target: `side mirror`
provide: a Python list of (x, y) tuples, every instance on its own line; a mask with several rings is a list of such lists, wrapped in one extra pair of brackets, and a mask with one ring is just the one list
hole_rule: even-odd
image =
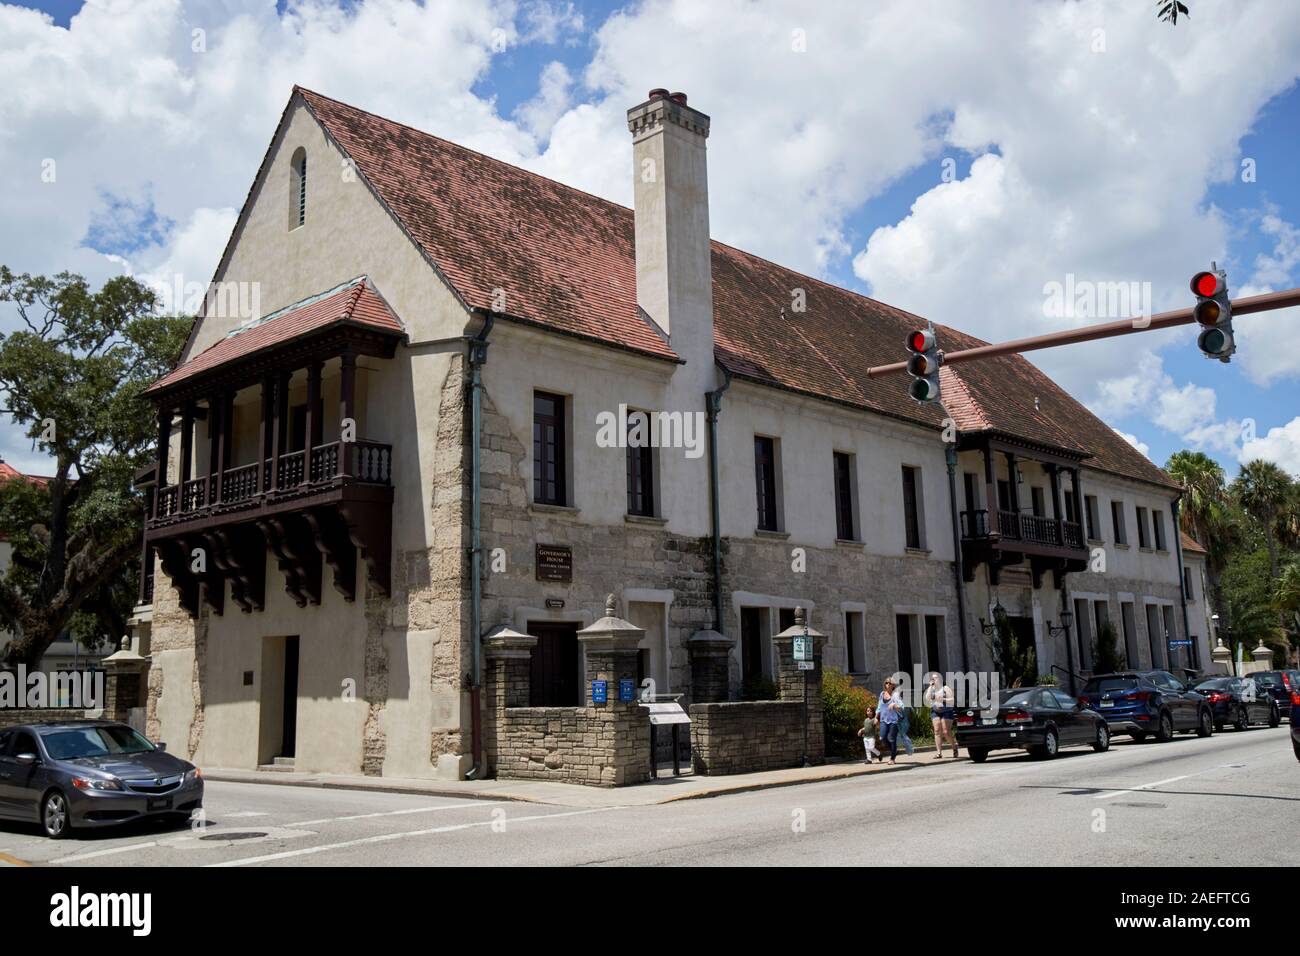
[(155, 743), (155, 749), (159, 751), (165, 752), (167, 748), (166, 742), (159, 742)]
[(36, 754), (28, 752), (16, 755), (15, 759), (19, 764), (29, 766), (36, 764), (38, 762), (38, 758)]

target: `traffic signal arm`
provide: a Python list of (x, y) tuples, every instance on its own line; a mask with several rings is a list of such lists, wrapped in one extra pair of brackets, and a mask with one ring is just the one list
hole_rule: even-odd
[[(942, 364), (948, 365), (1008, 354), (1020, 353), (1164, 328), (1195, 323), (1192, 307), (1154, 315), (1148, 321), (1129, 319), (945, 353)], [(1300, 289), (1291, 289), (1232, 300), (1231, 307), (1234, 316), (1300, 306)], [(909, 364), (905, 361), (870, 368), (867, 372), (869, 379), (906, 371)]]

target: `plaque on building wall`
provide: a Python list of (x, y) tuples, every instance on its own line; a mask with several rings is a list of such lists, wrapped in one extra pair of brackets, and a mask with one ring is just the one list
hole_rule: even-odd
[(567, 583), (572, 582), (572, 549), (567, 546), (537, 544), (535, 554), (535, 575), (537, 580)]

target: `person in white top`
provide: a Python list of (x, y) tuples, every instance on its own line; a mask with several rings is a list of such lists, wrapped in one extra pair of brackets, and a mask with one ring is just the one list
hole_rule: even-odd
[(932, 672), (924, 695), (925, 703), (931, 708), (933, 729), (936, 748), (934, 759), (942, 759), (944, 740), (951, 740), (953, 758), (958, 757), (958, 748), (954, 730), (955, 712), (955, 697), (951, 687), (943, 683), (939, 672)]

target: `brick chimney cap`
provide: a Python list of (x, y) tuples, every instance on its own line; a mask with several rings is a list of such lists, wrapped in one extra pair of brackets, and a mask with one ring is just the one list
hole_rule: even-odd
[(668, 97), (674, 102), (683, 106), (687, 105), (687, 94), (683, 92), (674, 92)]
[(647, 99), (652, 100), (669, 97), (669, 91), (664, 88), (654, 88), (649, 91)]

